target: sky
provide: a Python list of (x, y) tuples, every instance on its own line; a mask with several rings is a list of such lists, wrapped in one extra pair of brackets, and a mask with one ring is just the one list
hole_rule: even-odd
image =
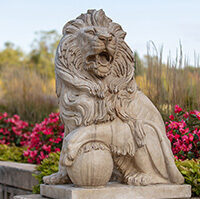
[(0, 50), (3, 49), (5, 42), (9, 41), (21, 48), (26, 52), (30, 50), (32, 41), (36, 37), (35, 32), (42, 30), (48, 31), (55, 29), (61, 34), (62, 28), (67, 21), (75, 18), (89, 9), (103, 9), (108, 17), (109, 17), (115, 22), (119, 23), (127, 33), (126, 41), (133, 51), (137, 51), (141, 57), (147, 52), (147, 42), (152, 40), (158, 48), (164, 45), (164, 57), (170, 52), (174, 58), (180, 41), (182, 42), (184, 54), (193, 62), (194, 55), (194, 50), (198, 55), (200, 52), (200, 0), (117, 0), (34, 0), (0, 0)]

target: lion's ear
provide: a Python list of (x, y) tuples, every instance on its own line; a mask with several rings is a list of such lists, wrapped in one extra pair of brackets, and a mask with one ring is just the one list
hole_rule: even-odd
[(125, 37), (127, 33), (123, 31), (120, 36), (122, 39), (125, 39)]
[(127, 32), (123, 31), (122, 27), (118, 24), (114, 22), (112, 22), (111, 24), (110, 22), (110, 27), (109, 27), (111, 32), (114, 33), (114, 34), (117, 38), (124, 39), (126, 35), (126, 33)]
[(122, 30), (118, 32), (118, 37), (124, 40), (127, 33), (124, 31)]

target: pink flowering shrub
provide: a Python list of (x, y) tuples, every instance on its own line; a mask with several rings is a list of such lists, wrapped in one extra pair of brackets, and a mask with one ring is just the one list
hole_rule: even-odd
[(61, 123), (59, 119), (59, 113), (51, 113), (48, 118), (45, 118), (42, 122), (38, 124), (36, 123), (32, 131), (28, 145), (28, 149), (24, 152), (24, 156), (28, 158), (28, 162), (31, 163), (35, 163), (39, 164), (44, 158), (48, 157), (49, 153), (53, 152), (57, 152), (60, 151), (62, 145), (62, 141), (64, 134), (64, 127)]
[[(21, 146), (25, 147), (25, 151), (23, 153), (24, 158), (30, 163), (34, 163), (38, 164), (52, 152), (58, 152), (61, 150), (62, 142), (64, 134), (64, 127), (61, 123), (59, 119), (59, 113), (52, 113), (39, 124), (31, 125), (24, 121), (23, 122), (17, 114), (12, 117), (8, 117), (7, 113), (0, 113), (0, 144), (13, 145), (21, 147)], [(172, 150), (174, 155), (176, 159), (184, 160), (187, 159), (200, 158), (200, 112), (195, 110), (188, 112), (182, 110), (182, 108), (177, 105), (175, 107), (174, 114), (169, 116), (169, 120), (166, 124), (167, 135), (172, 145)]]
[(0, 144), (13, 145), (13, 144), (16, 146), (26, 146), (28, 143), (29, 138), (31, 133), (30, 131), (30, 127), (28, 123), (19, 119), (21, 118), (17, 115), (12, 116), (14, 117), (8, 117), (8, 115), (5, 111), (5, 113), (0, 113)]
[(200, 112), (196, 110), (188, 112), (182, 110), (182, 108), (177, 105), (176, 105), (174, 110), (174, 114), (169, 116), (169, 122), (166, 122), (166, 125), (167, 135), (172, 145), (172, 150), (175, 157), (177, 159), (183, 160), (196, 158), (196, 159), (200, 158)]

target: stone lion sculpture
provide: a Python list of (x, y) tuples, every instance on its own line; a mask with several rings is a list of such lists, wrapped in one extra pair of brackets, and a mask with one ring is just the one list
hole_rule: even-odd
[[(73, 182), (79, 185), (89, 185), (94, 186), (101, 185), (105, 185), (109, 179), (113, 169), (112, 164), (109, 158), (114, 162), (114, 167), (120, 172), (122, 182), (132, 185), (145, 185), (163, 183), (169, 183), (182, 184), (184, 179), (175, 165), (170, 143), (166, 136), (164, 123), (159, 112), (152, 103), (137, 87), (134, 77), (134, 57), (132, 52), (124, 40), (126, 34), (119, 24), (115, 23), (109, 18), (105, 14), (103, 10), (88, 10), (86, 14), (82, 14), (74, 20), (68, 22), (63, 29), (63, 36), (58, 46), (55, 61), (56, 85), (56, 90), (59, 101), (60, 113), (60, 117), (65, 126), (65, 135), (60, 158), (59, 171), (52, 175), (44, 177), (45, 184), (60, 184)], [(96, 176), (104, 176), (101, 178), (107, 178), (105, 182), (101, 183), (95, 182)], [(85, 180), (91, 178), (88, 183), (80, 182), (85, 174)], [(96, 155), (83, 156), (94, 150)], [(103, 153), (100, 151), (108, 151)]]

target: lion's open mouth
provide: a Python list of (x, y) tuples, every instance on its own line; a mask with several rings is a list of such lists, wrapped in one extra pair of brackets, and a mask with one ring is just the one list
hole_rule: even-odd
[(110, 74), (111, 68), (111, 64), (113, 60), (112, 54), (111, 56), (109, 53), (110, 52), (104, 51), (100, 52), (100, 53), (87, 56), (86, 61), (86, 69), (90, 71), (94, 71), (92, 72), (99, 77), (105, 77)]
[(102, 66), (106, 67), (107, 66), (112, 62), (112, 57), (108, 52), (104, 51), (100, 53), (95, 55), (90, 55), (86, 58), (87, 62), (87, 64), (90, 64), (91, 62), (95, 62), (101, 65)]

